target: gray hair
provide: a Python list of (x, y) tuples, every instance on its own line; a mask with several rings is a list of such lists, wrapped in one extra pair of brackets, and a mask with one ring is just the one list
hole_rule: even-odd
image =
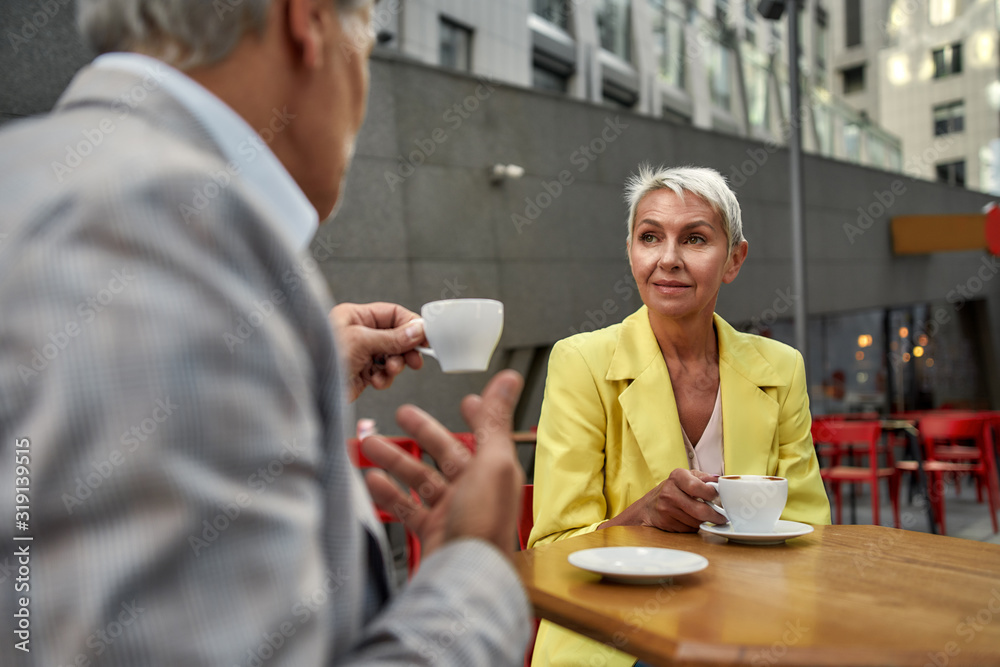
[(625, 190), (625, 199), (629, 207), (627, 224), (628, 232), (628, 243), (631, 243), (637, 207), (645, 196), (657, 190), (670, 189), (683, 199), (684, 192), (689, 192), (703, 199), (721, 218), (731, 251), (745, 240), (742, 229), (741, 209), (738, 200), (722, 175), (714, 169), (702, 167), (685, 167), (665, 168), (661, 166), (654, 170), (649, 164), (641, 164), (638, 169), (638, 173), (629, 177)]
[[(228, 56), (244, 36), (251, 32), (260, 37), (265, 32), (271, 0), (78, 0), (77, 22), (80, 33), (91, 48), (98, 53), (117, 51), (138, 51), (147, 53), (181, 70), (218, 63)], [(332, 0), (341, 13), (369, 4), (372, 0)]]

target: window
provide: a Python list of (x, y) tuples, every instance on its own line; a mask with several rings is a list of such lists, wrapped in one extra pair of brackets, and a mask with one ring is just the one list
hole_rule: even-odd
[(965, 161), (961, 160), (953, 162), (937, 164), (936, 171), (937, 181), (962, 187), (965, 187)]
[(440, 64), (444, 67), (466, 71), (471, 71), (472, 30), (458, 24), (441, 16), (439, 25), (440, 39)]
[(932, 55), (934, 66), (934, 78), (941, 78), (960, 73), (962, 72), (962, 45), (960, 41), (955, 43), (932, 51)]
[(860, 126), (855, 123), (846, 123), (843, 130), (844, 148), (846, 157), (851, 161), (856, 162), (860, 162), (860, 149), (861, 135)]
[(728, 25), (728, 19), (730, 10), (729, 5), (729, 0), (715, 0), (715, 20), (722, 26)]
[(935, 106), (933, 109), (933, 131), (935, 136), (939, 136), (953, 133), (962, 132), (964, 129), (964, 101), (958, 101), (947, 104)]
[(826, 73), (827, 37), (827, 16), (825, 10), (817, 5), (816, 12), (816, 21), (814, 47), (816, 68), (818, 77), (825, 77)]
[(862, 44), (861, 0), (845, 0), (845, 36), (846, 34), (845, 46), (850, 47)]
[(731, 84), (730, 61), (730, 51), (718, 39), (713, 39), (710, 46), (708, 68), (711, 99), (716, 106), (727, 111), (731, 111)]
[(682, 0), (651, 0), (651, 9), (654, 13), (653, 26), (653, 41), (654, 51), (661, 79), (678, 89), (685, 89), (685, 64), (687, 60), (685, 52), (685, 38), (686, 8)]
[(533, 66), (533, 80), (532, 84), (534, 88), (555, 92), (566, 93), (568, 90), (568, 77), (541, 66), (537, 62)]
[(534, 6), (533, 13), (556, 25), (568, 32), (570, 5), (568, 0), (534, 0)]
[(832, 131), (833, 123), (833, 115), (829, 105), (820, 100), (816, 100), (812, 109), (812, 116), (815, 126), (819, 151), (821, 155), (830, 156), (833, 154), (833, 135)]
[(742, 43), (740, 47), (742, 54), (742, 60), (747, 100), (746, 99), (748, 120), (753, 128), (766, 129), (767, 119), (767, 109), (768, 59), (760, 50), (748, 43)]
[(930, 0), (929, 7), (929, 19), (932, 26), (942, 25), (954, 21), (957, 11), (958, 0)]
[(629, 0), (597, 0), (594, 4), (598, 30), (600, 37), (601, 47), (627, 61), (631, 61), (631, 17)]
[(864, 64), (842, 70), (843, 88), (843, 94), (847, 94), (864, 91), (865, 87), (865, 67)]

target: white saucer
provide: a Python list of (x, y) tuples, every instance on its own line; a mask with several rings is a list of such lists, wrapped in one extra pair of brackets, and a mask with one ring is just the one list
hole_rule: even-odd
[(700, 555), (680, 550), (640, 547), (603, 547), (583, 550), (569, 554), (568, 561), (576, 567), (603, 575), (607, 579), (622, 583), (637, 584), (647, 584), (667, 582), (674, 576), (692, 573), (705, 569), (708, 565), (708, 560)]
[(731, 541), (744, 544), (769, 545), (781, 544), (788, 539), (805, 535), (813, 532), (814, 528), (810, 525), (793, 521), (779, 520), (773, 532), (765, 533), (743, 533), (735, 531), (731, 524), (718, 525), (708, 522), (702, 523), (700, 527), (703, 531), (726, 538)]

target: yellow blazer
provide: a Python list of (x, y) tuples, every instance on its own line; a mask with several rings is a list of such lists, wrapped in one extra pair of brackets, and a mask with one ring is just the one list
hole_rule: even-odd
[[(670, 475), (673, 469), (689, 467), (669, 373), (644, 307), (619, 324), (601, 330), (572, 336), (557, 343), (551, 352), (537, 441), (533, 503), (534, 526), (529, 539), (530, 547), (593, 531), (604, 521), (613, 518)], [(772, 475), (788, 478), (788, 500), (781, 518), (813, 524), (830, 524), (830, 510), (810, 432), (811, 423), (803, 360), (798, 351), (777, 341), (736, 331), (716, 313), (714, 323), (718, 341), (725, 473)], [(534, 665), (589, 664), (594, 653), (602, 653), (609, 665), (631, 665), (635, 658), (543, 621), (534, 652)]]

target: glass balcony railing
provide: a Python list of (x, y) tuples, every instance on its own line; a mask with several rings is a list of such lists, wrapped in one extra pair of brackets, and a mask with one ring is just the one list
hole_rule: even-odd
[(563, 30), (569, 32), (569, 19), (571, 8), (571, 4), (570, 0), (534, 0), (534, 4), (533, 13), (557, 26)]

